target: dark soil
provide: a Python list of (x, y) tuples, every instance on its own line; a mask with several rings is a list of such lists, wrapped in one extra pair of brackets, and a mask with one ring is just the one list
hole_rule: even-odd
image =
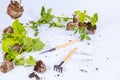
[(6, 73), (13, 69), (14, 67), (13, 63), (11, 61), (5, 60), (3, 60), (5, 61), (1, 64), (0, 69), (1, 72)]
[(21, 50), (22, 46), (18, 44), (15, 44), (12, 49), (17, 51), (20, 52), (21, 52)]
[(97, 68), (95, 68), (96, 71), (100, 71), (99, 70), (98, 66)]
[(80, 69), (81, 72), (87, 73), (89, 71), (83, 70), (85, 69)]
[(85, 22), (83, 23), (79, 22), (78, 25), (78, 27), (83, 27), (87, 26), (87, 23)]
[(75, 29), (73, 28), (77, 26), (77, 24), (73, 22), (68, 22), (67, 25), (66, 30), (70, 30)]
[(94, 26), (93, 27), (89, 21), (87, 24), (87, 29), (90, 34), (94, 34), (96, 29), (96, 25)]
[(16, 1), (14, 2), (15, 1), (11, 1), (7, 8), (7, 12), (10, 17), (14, 19), (18, 18), (22, 16), (24, 10), (22, 6)]
[(40, 77), (36, 74), (33, 72), (29, 74), (29, 78), (34, 78), (35, 76), (36, 80), (40, 80)]
[(6, 28), (5, 28), (3, 32), (4, 33), (14, 33), (14, 29), (10, 26)]
[(37, 60), (35, 67), (34, 65), (34, 70), (39, 73), (44, 73), (46, 71), (46, 67), (44, 63), (40, 60), (38, 62)]
[(31, 78), (35, 77), (35, 73), (33, 72), (29, 74), (30, 79)]
[(77, 16), (73, 14), (73, 23), (78, 23), (78, 17)]

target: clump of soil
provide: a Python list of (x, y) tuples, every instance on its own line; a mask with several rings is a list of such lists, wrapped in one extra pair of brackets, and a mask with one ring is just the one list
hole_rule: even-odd
[(34, 78), (35, 76), (36, 80), (40, 80), (40, 77), (36, 74), (34, 72), (29, 74), (29, 78)]
[(14, 29), (10, 26), (6, 28), (5, 28), (3, 32), (4, 33), (14, 33)]
[(11, 61), (5, 60), (3, 60), (5, 61), (1, 64), (0, 69), (1, 72), (6, 73), (13, 69), (14, 67), (13, 63)]
[(94, 26), (93, 27), (89, 21), (87, 24), (87, 29), (90, 34), (94, 34), (96, 29), (96, 25)]
[(18, 44), (15, 44), (12, 49), (17, 51), (20, 52), (21, 52), (21, 50), (22, 46)]
[(77, 15), (74, 15), (73, 13), (73, 23), (78, 23), (78, 19)]
[(85, 21), (84, 23), (78, 22), (78, 27), (81, 28), (79, 27), (83, 27), (87, 26), (87, 24)]
[(14, 19), (18, 18), (22, 16), (24, 10), (22, 6), (20, 5), (18, 1), (13, 1), (11, 0), (11, 1), (7, 8), (7, 12), (10, 17)]
[(77, 26), (77, 24), (73, 22), (68, 22), (67, 25), (66, 30), (67, 30), (75, 29), (73, 28)]
[(44, 73), (46, 71), (46, 67), (44, 63), (40, 60), (38, 62), (37, 60), (35, 67), (34, 65), (34, 70), (39, 73)]

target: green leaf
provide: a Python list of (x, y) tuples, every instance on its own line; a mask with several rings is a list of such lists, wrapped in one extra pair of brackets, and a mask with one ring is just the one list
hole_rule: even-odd
[(13, 22), (12, 26), (14, 30), (14, 33), (17, 35), (26, 34), (26, 31), (23, 25), (22, 26), (18, 19), (17, 19)]
[(15, 60), (17, 55), (19, 54), (17, 51), (13, 50), (10, 48), (8, 48), (8, 51), (6, 56), (7, 60)]
[(8, 38), (13, 38), (13, 35), (10, 33), (3, 33), (2, 36), (2, 40), (4, 40)]
[(87, 34), (85, 37), (86, 40), (90, 40), (90, 38)]
[(30, 55), (28, 59), (26, 59), (26, 61), (27, 65), (31, 66), (36, 64), (36, 60), (31, 56)]
[(16, 65), (24, 65), (25, 63), (25, 59), (24, 58), (19, 58), (21, 59), (17, 59), (15, 62)]
[(52, 10), (52, 8), (50, 8), (47, 10), (47, 14), (51, 14)]
[(3, 39), (2, 45), (2, 49), (4, 52), (8, 52), (8, 49), (14, 45), (15, 43), (13, 39), (9, 38), (8, 38), (4, 40)]
[(46, 14), (44, 6), (43, 5), (41, 11), (41, 15), (42, 17), (45, 13)]
[(79, 21), (82, 23), (84, 23), (88, 18), (87, 14), (86, 16), (87, 11), (85, 9), (83, 12), (76, 10), (78, 11), (73, 12), (78, 16)]
[(36, 38), (35, 40), (34, 38), (33, 45), (34, 43), (33, 47), (34, 51), (39, 51), (43, 49), (45, 45), (41, 40), (40, 42), (40, 38)]
[(96, 23), (97, 21), (98, 23), (98, 14), (96, 12), (90, 19), (91, 25), (94, 27)]
[(23, 49), (27, 52), (31, 51), (33, 47), (34, 43), (33, 45), (33, 39), (29, 37), (25, 37), (23, 40), (23, 47), (24, 45)]
[(84, 40), (85, 36), (82, 32), (80, 35), (81, 40)]

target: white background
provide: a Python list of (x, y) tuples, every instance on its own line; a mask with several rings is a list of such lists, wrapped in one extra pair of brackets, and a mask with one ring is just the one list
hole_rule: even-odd
[[(47, 71), (43, 74), (40, 74), (36, 73), (44, 80), (75, 80), (73, 79), (80, 80), (120, 80), (120, 75), (119, 77), (120, 71), (120, 35), (119, 37), (120, 31), (120, 20), (119, 22), (120, 14), (120, 0), (23, 0), (22, 4), (25, 10), (21, 18), (20, 19), (21, 22), (25, 24), (26, 23), (30, 20), (35, 20), (39, 19), (40, 15), (41, 6), (43, 6), (43, 5), (47, 8), (52, 8), (53, 10), (53, 14), (58, 16), (62, 13), (71, 17), (75, 9), (76, 10), (87, 10), (88, 14), (92, 15), (97, 12), (99, 15), (99, 21), (97, 24), (97, 30), (95, 34), (96, 35), (90, 35), (91, 39), (91, 41), (83, 41), (69, 46), (63, 49), (62, 49), (52, 52), (39, 55), (38, 52), (25, 53), (24, 56), (27, 57), (30, 55), (34, 56), (37, 60), (41, 59), (45, 63), (47, 67)], [(40, 27), (39, 28), (39, 35), (36, 37), (40, 37), (43, 42), (47, 44), (46, 45), (45, 47), (42, 51), (49, 49), (58, 45), (66, 42), (69, 40), (73, 40), (79, 37), (78, 36), (73, 34), (75, 32), (71, 31), (66, 31), (65, 28), (60, 29), (58, 28), (48, 28), (48, 25), (44, 25)], [(36, 80), (33, 78), (34, 79), (29, 79), (28, 74), (32, 72), (33, 67), (32, 67), (15, 66), (15, 68), (9, 72), (5, 74), (4, 74), (0, 72), (0, 80)], [(14, 20), (9, 17), (6, 13), (7, 7), (10, 1), (6, 0), (0, 0), (0, 39), (2, 36), (2, 32), (4, 28), (10, 25), (11, 25)], [(64, 70), (62, 74), (60, 74), (57, 72), (53, 71), (53, 68), (54, 64), (59, 64), (64, 57), (70, 52), (70, 50), (74, 48), (74, 47), (78, 47), (78, 49), (74, 55), (63, 65)], [(33, 37), (34, 32), (31, 30), (27, 29), (28, 31), (28, 36)], [(0, 50), (0, 64), (2, 61), (2, 56), (3, 58), (2, 50)], [(87, 73), (79, 71), (83, 69), (87, 71)], [(57, 74), (61, 75), (58, 78)], [(95, 70), (97, 68), (100, 70)], [(90, 45), (86, 44), (90, 43)], [(0, 46), (1, 48), (1, 43)]]

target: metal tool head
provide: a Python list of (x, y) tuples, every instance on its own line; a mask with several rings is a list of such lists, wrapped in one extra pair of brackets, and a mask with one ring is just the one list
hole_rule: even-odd
[(53, 51), (57, 49), (53, 48), (49, 50), (47, 50), (45, 51), (40, 53), (40, 54)]
[(54, 65), (54, 71), (56, 71), (62, 73), (63, 69), (64, 68), (60, 66), (62, 65)]

